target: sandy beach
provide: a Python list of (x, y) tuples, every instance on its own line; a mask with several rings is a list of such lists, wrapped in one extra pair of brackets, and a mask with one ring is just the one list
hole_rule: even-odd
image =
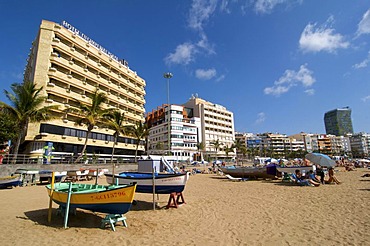
[[(263, 180), (255, 181), (233, 182), (220, 175), (212, 174), (199, 174), (191, 176), (184, 193), (186, 203), (178, 208), (165, 209), (169, 196), (160, 194), (158, 202), (160, 208), (153, 212), (152, 194), (135, 194), (136, 203), (126, 215), (128, 227), (117, 226), (115, 232), (108, 228), (100, 230), (100, 223), (104, 214), (95, 214), (88, 211), (78, 210), (76, 215), (71, 215), (68, 223), (69, 229), (63, 229), (63, 218), (56, 215), (57, 204), (53, 204), (53, 215), (51, 224), (47, 222), (48, 205), (49, 199), (44, 185), (21, 187), (0, 190), (0, 241), (2, 246), (13, 245), (169, 245), (316, 245), (370, 245), (370, 177), (360, 177), (365, 173), (370, 173), (369, 169), (358, 169), (349, 173), (340, 168), (336, 175), (343, 183), (339, 185), (322, 185), (318, 187), (302, 187), (283, 184), (281, 180), (267, 181)], [(105, 178), (100, 178), (99, 183), (105, 183)]]

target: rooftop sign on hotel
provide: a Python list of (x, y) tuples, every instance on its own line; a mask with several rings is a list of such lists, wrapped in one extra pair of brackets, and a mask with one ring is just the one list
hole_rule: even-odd
[(110, 52), (99, 44), (97, 43), (86, 35), (73, 26), (67, 22), (66, 21), (62, 21), (62, 26), (64, 27), (73, 33), (77, 35), (85, 40), (90, 44), (97, 48), (99, 50), (103, 52), (110, 57), (123, 65), (127, 67), (128, 65), (127, 61), (120, 59), (115, 55)]

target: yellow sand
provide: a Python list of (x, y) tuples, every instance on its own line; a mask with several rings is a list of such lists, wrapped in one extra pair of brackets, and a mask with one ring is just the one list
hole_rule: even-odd
[[(48, 198), (45, 186), (19, 187), (11, 189), (0, 190), (0, 242), (1, 246), (14, 245), (134, 245), (302, 245), (370, 245), (370, 178), (360, 178), (365, 173), (369, 173), (368, 169), (358, 169), (357, 171), (347, 172), (339, 171), (336, 176), (344, 183), (339, 185), (326, 185), (318, 187), (304, 187), (284, 185), (279, 181), (257, 181), (233, 182), (214, 174), (199, 174), (191, 176), (184, 193), (186, 204), (178, 208), (165, 209), (169, 196), (160, 194), (158, 204), (162, 208), (153, 212), (152, 194), (136, 194), (135, 199), (139, 202), (126, 214), (128, 229), (119, 224), (115, 233), (108, 228), (99, 229), (103, 214), (95, 214), (88, 211), (78, 210), (76, 215), (71, 215), (68, 229), (63, 229), (63, 218), (56, 215), (57, 204), (53, 204), (53, 215), (51, 224), (47, 222)], [(98, 183), (104, 183), (104, 179), (100, 179)]]

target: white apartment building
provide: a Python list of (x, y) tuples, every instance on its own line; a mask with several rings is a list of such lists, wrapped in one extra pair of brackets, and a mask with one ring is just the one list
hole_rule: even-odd
[(295, 139), (293, 138), (289, 138), (290, 142), (290, 146), (289, 151), (297, 152), (300, 151), (304, 151), (305, 148), (304, 141)]
[(349, 137), (344, 136), (340, 136), (321, 134), (302, 133), (304, 132), (290, 136), (295, 138), (300, 141), (303, 141), (304, 145), (304, 150), (308, 152), (318, 152), (325, 153), (331, 155), (342, 155), (347, 154), (351, 152), (351, 145)]
[[(67, 22), (57, 23), (43, 20), (36, 39), (33, 41), (24, 75), (24, 80), (35, 83), (37, 88), (43, 87), (42, 93), (47, 99), (44, 104), (60, 106), (53, 113), (57, 118), (53, 121), (29, 124), (23, 147), (23, 152), (33, 154), (37, 156), (42, 155), (46, 144), (52, 144), (56, 152), (65, 152), (77, 155), (82, 149), (87, 130), (85, 126), (76, 125), (75, 121), (80, 117), (67, 109), (77, 107), (79, 103), (88, 104), (92, 103), (89, 97), (97, 88), (106, 95), (108, 100), (102, 107), (119, 110), (124, 113), (127, 122), (133, 124), (144, 121), (145, 89), (146, 82), (128, 67), (127, 61), (119, 58)], [(95, 128), (87, 141), (87, 153), (110, 156), (113, 145), (113, 130)], [(136, 139), (129, 136), (120, 136), (115, 147), (116, 155), (134, 155)], [(144, 146), (140, 144), (139, 153), (144, 150)]]
[[(181, 161), (193, 161), (198, 152), (197, 147), (200, 125), (200, 119), (196, 117), (190, 117), (192, 110), (179, 105), (170, 105), (169, 108), (166, 104), (164, 107), (160, 107), (147, 114), (146, 121), (149, 127), (148, 150), (149, 154), (169, 154), (174, 157), (174, 160)], [(168, 114), (168, 109), (170, 109), (170, 114)], [(170, 115), (170, 120), (168, 120), (168, 115)]]
[[(213, 141), (217, 140), (221, 143), (221, 147), (218, 151), (217, 156), (219, 158), (226, 158), (226, 154), (223, 150), (224, 147), (231, 147), (235, 140), (234, 121), (233, 113), (229, 111), (223, 106), (213, 103), (197, 97), (193, 95), (183, 106), (187, 108), (192, 108), (194, 117), (199, 117), (201, 122), (200, 138), (200, 142), (203, 142), (205, 146), (205, 150), (204, 154), (214, 157), (216, 155), (215, 150), (211, 143)], [(228, 154), (229, 158), (234, 158), (236, 155), (235, 151)]]
[(351, 152), (351, 146), (349, 137), (343, 136), (328, 135), (331, 141), (332, 149), (332, 154), (342, 156)]
[(370, 134), (364, 133), (358, 133), (350, 136), (350, 144), (352, 149), (352, 153), (354, 157), (356, 157), (360, 158), (367, 157), (369, 156), (370, 148)]
[(283, 156), (290, 151), (291, 146), (290, 143), (290, 139), (285, 134), (271, 133), (264, 133), (262, 134), (258, 134), (262, 141), (262, 150), (263, 154), (264, 154), (271, 157), (276, 156)]

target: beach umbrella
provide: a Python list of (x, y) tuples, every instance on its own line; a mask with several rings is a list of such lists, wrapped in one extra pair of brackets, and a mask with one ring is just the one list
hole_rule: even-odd
[(305, 158), (314, 163), (324, 167), (334, 167), (336, 164), (334, 160), (333, 160), (328, 156), (324, 154), (318, 153), (309, 153), (305, 155)]

